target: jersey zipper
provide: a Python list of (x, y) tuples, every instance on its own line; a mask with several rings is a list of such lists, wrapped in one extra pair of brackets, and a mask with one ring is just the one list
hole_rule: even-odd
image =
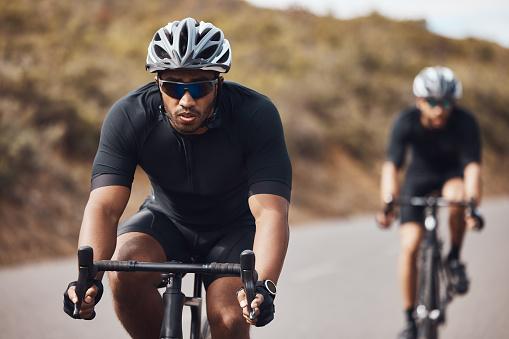
[(182, 140), (183, 144), (184, 154), (186, 162), (186, 171), (188, 179), (188, 181), (193, 193), (196, 191), (195, 189), (193, 177), (192, 158), (192, 147), (191, 143), (187, 138), (183, 137)]

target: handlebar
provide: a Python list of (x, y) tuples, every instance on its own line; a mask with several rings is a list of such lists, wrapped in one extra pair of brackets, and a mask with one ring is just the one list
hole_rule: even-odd
[(187, 264), (186, 263), (168, 262), (162, 263), (131, 261), (121, 261), (107, 260), (93, 261), (93, 249), (89, 246), (81, 246), (78, 250), (78, 261), (79, 271), (76, 289), (78, 301), (75, 305), (74, 312), (74, 316), (78, 317), (82, 302), (85, 296), (86, 291), (98, 272), (107, 271), (129, 271), (133, 272), (146, 271), (166, 273), (193, 273), (213, 275), (220, 274), (237, 275), (241, 277), (246, 293), (250, 315), (254, 320), (254, 313), (251, 309), (251, 303), (255, 296), (255, 287), (258, 275), (255, 269), (255, 256), (253, 251), (249, 250), (243, 251), (240, 256), (240, 264), (232, 263)]
[(473, 200), (467, 201), (455, 201), (446, 199), (442, 197), (430, 196), (425, 196), (423, 197), (407, 197), (389, 200), (385, 205), (383, 209), (384, 216), (387, 216), (391, 213), (393, 213), (396, 206), (406, 206), (429, 207), (448, 207), (453, 206), (465, 208), (465, 215), (474, 218), (476, 223), (475, 222), (474, 230), (481, 231), (484, 227), (485, 222), (483, 216), (479, 213)]

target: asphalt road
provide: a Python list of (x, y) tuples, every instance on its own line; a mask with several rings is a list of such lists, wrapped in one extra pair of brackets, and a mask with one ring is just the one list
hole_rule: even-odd
[[(255, 339), (264, 338), (394, 338), (402, 323), (401, 299), (396, 278), (396, 264), (398, 249), (398, 237), (396, 227), (388, 231), (379, 231), (374, 224), (372, 216), (338, 220), (322, 221), (293, 229), (285, 267), (278, 288), (276, 320), (264, 329), (253, 328), (252, 335)], [(41, 264), (0, 270), (0, 338), (34, 339), (93, 338), (128, 338), (116, 319), (111, 306), (111, 297), (107, 289), (98, 309), (98, 317), (92, 321), (76, 321), (69, 318), (61, 311), (61, 296), (67, 281), (74, 280), (76, 273), (74, 258)], [(455, 339), (509, 338), (509, 323), (506, 311), (509, 307), (509, 271), (507, 245), (509, 237), (509, 198), (486, 200), (481, 210), (487, 219), (487, 228), (481, 233), (468, 233), (463, 254), (472, 282), (469, 294), (455, 299), (448, 309), (447, 323), (441, 330), (442, 338)], [(443, 239), (447, 240), (446, 228), (442, 227)]]

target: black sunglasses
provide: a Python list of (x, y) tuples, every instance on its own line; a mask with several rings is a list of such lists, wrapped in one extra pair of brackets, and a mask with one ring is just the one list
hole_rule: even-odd
[(193, 82), (178, 82), (166, 80), (158, 79), (158, 82), (160, 86), (162, 91), (169, 96), (176, 99), (181, 99), (184, 95), (187, 90), (194, 99), (198, 99), (203, 97), (210, 93), (213, 89), (215, 84), (217, 84), (219, 79), (216, 79), (210, 80), (201, 81)]
[(437, 106), (440, 106), (444, 108), (445, 109), (447, 109), (451, 107), (453, 102), (449, 99), (439, 99), (433, 98), (429, 97), (431, 98), (426, 98), (427, 103), (433, 108)]

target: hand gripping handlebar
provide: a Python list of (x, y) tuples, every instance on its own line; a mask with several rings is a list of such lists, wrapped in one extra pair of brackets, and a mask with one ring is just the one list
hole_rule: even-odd
[(251, 304), (254, 299), (256, 295), (255, 288), (256, 282), (258, 278), (255, 269), (255, 256), (253, 251), (249, 250), (244, 250), (241, 254), (240, 258), (241, 272), (241, 277), (245, 290), (247, 302), (247, 311), (248, 309), (250, 319), (253, 320), (255, 319), (255, 314), (251, 307)]

